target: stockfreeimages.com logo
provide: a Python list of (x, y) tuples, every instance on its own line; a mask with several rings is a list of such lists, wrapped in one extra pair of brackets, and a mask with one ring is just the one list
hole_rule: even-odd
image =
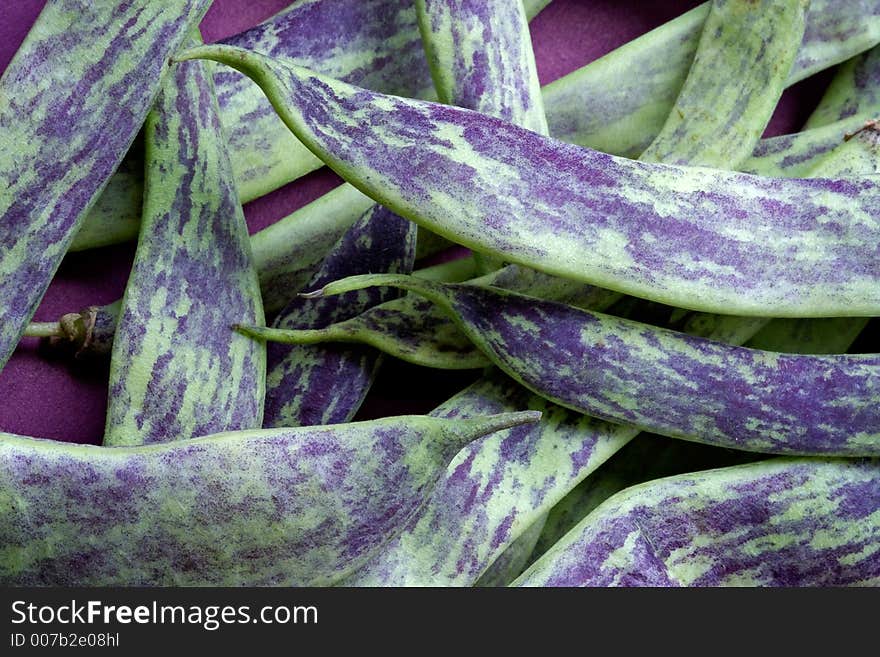
[(75, 600), (59, 605), (37, 605), (20, 600), (11, 603), (12, 624), (46, 625), (53, 624), (69, 625), (112, 624), (165, 624), (198, 625), (209, 631), (218, 630), (222, 625), (255, 623), (270, 624), (318, 624), (318, 609), (313, 606), (265, 606), (255, 611), (250, 606), (190, 605), (161, 605), (155, 601), (148, 605), (109, 605), (97, 600), (91, 600), (81, 603)]

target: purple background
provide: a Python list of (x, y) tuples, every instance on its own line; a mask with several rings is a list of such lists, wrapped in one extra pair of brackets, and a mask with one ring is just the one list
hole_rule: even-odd
[[(67, 362), (51, 361), (37, 353), (35, 340), (25, 339), (0, 375), (0, 431), (69, 441), (101, 443), (106, 408), (107, 366), (72, 366)], [(583, 65), (700, 3), (696, 0), (669, 0), (657, 4), (636, 0), (555, 0), (530, 24), (541, 83), (547, 83)], [(126, 245), (67, 256), (35, 316), (45, 322), (92, 304), (109, 303), (122, 295), (133, 255), (133, 246)], [(394, 414), (426, 412), (472, 380), (476, 374), (425, 370), (389, 359), (358, 419)], [(322, 170), (245, 206), (245, 212), (251, 232), (259, 230), (332, 188), (338, 181), (334, 174)], [(289, 4), (289, 0), (216, 0), (201, 25), (207, 43), (228, 36), (258, 23)], [(828, 71), (787, 91), (766, 133), (772, 135), (796, 131), (811, 111), (831, 77)], [(0, 26), (0, 71), (5, 68), (44, 4), (43, 0), (6, 1)]]

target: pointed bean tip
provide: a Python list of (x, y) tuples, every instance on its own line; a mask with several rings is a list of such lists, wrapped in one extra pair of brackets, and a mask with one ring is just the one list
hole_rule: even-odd
[(313, 299), (323, 297), (325, 294), (325, 288), (321, 288), (308, 292), (300, 292), (297, 296), (304, 299)]
[(487, 424), (486, 428), (491, 432), (507, 429), (526, 424), (532, 424), (538, 422), (541, 418), (543, 414), (539, 411), (528, 410), (530, 411), (524, 411), (505, 413), (484, 418)]

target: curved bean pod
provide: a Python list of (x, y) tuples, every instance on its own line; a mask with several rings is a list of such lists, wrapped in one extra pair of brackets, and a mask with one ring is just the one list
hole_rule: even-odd
[(264, 321), (259, 284), (253, 264), (245, 219), (236, 193), (222, 134), (211, 79), (203, 65), (177, 65), (167, 77), (145, 126), (146, 189), (141, 234), (124, 297), (111, 355), (108, 407), (104, 444), (110, 446), (143, 444), (261, 427), (264, 412), (266, 347), (228, 331), (232, 318), (253, 318)]
[(175, 0), (161, 4), (138, 0), (122, 6), (110, 1), (60, 0), (47, 4), (0, 80), (0, 284), (0, 368), (7, 362), (84, 217), (119, 164), (138, 131), (158, 89), (168, 59), (208, 8), (209, 0)]
[[(683, 441), (662, 441), (656, 436), (641, 435), (629, 443), (602, 468), (580, 484), (551, 510), (529, 562), (534, 561), (551, 548), (560, 538), (607, 498), (625, 488), (657, 478), (713, 467), (733, 465), (735, 460), (753, 456), (730, 450), (721, 450)], [(774, 320), (758, 332), (747, 345), (753, 348), (789, 353), (845, 353), (860, 332), (862, 320), (854, 318), (832, 318), (817, 320)], [(727, 341), (732, 332), (723, 323), (718, 325), (714, 334), (710, 332), (712, 325), (703, 323), (698, 334), (716, 340)]]
[(513, 583), (520, 586), (812, 586), (877, 585), (880, 581), (880, 468), (876, 461), (776, 459), (765, 462), (673, 477), (630, 488), (603, 503)]
[[(543, 95), (552, 134), (559, 138), (620, 155), (637, 156), (659, 132), (688, 73), (709, 4), (682, 16), (544, 88)], [(305, 64), (323, 73), (382, 91), (413, 97), (431, 86), (419, 48), (415, 14), (408, 0), (387, 0), (363, 21), (351, 21), (366, 5), (356, 0), (333, 0), (335, 7), (357, 6), (335, 14), (327, 0), (308, 0), (225, 42)], [(244, 203), (273, 188), (267, 181), (274, 180), (276, 188), (321, 165), (280, 122), (261, 93), (237, 74), (219, 69), (217, 79), (224, 129), (232, 135), (231, 154)], [(880, 18), (868, 0), (812, 0), (803, 42), (789, 80), (789, 85), (871, 47), (880, 40)], [(136, 237), (139, 207), (128, 208), (123, 222), (114, 216), (86, 216), (86, 222), (95, 224), (95, 228), (74, 239), (73, 248), (80, 250)], [(547, 4), (546, 0), (525, 0), (526, 13), (531, 18)], [(398, 32), (388, 33), (388, 24), (376, 25), (374, 17), (394, 15)], [(401, 89), (400, 82), (412, 80), (412, 71), (424, 71), (412, 88)], [(323, 46), (329, 40), (337, 41), (337, 48), (328, 49)], [(113, 236), (100, 231), (112, 224)], [(637, 78), (625, 72), (639, 70)], [(325, 19), (320, 26), (315, 22), (318, 17)], [(399, 51), (388, 50), (397, 43)]]
[(695, 56), (686, 80), (662, 129), (639, 159), (645, 161), (736, 169), (738, 164), (749, 156), (769, 121), (781, 95), (804, 34), (808, 0), (713, 0), (702, 30)]
[(339, 174), (393, 211), (466, 246), (552, 274), (689, 309), (754, 316), (862, 316), (880, 313), (880, 267), (875, 245), (880, 241), (880, 227), (873, 218), (880, 203), (880, 188), (874, 181), (862, 179), (825, 180), (771, 179), (714, 170), (641, 163), (558, 142), (485, 115), (458, 108), (376, 94), (253, 53), (223, 46), (205, 46), (182, 53), (181, 59), (202, 57), (224, 62), (248, 73), (262, 86), (289, 127)]
[(487, 433), (537, 420), (539, 413), (526, 412), (452, 421), (421, 416), (400, 417), (329, 427), (291, 428), (228, 433), (149, 446), (105, 448), (0, 434), (0, 581), (5, 585), (251, 585), (326, 585), (344, 577), (402, 529), (408, 518), (419, 509), (449, 460), (460, 448)]
[[(552, 133), (559, 138), (623, 155), (634, 155), (630, 143), (641, 141), (641, 151), (656, 135), (668, 115), (689, 70), (708, 9), (708, 2), (608, 55), (602, 65), (589, 65), (546, 88), (545, 99)], [(292, 61), (325, 74), (381, 92), (410, 97), (431, 93), (431, 79), (421, 49), (416, 12), (410, 0), (381, 0), (367, 4), (357, 0), (303, 0), (260, 25), (223, 42)], [(274, 116), (270, 108), (246, 81), (228, 72), (218, 71), (217, 83), (224, 127), (231, 134), (231, 154), (238, 179), (246, 181), (240, 191), (243, 199), (253, 198), (249, 186), (277, 177), (288, 183), (297, 172), (282, 173), (286, 167), (302, 167), (294, 162), (304, 157), (319, 166)], [(789, 85), (847, 59), (880, 42), (880, 11), (871, 0), (812, 0), (804, 38), (788, 81)], [(522, 3), (529, 20), (539, 13), (549, 0), (526, 0)], [(590, 135), (608, 141), (612, 147), (579, 141), (576, 136)], [(638, 82), (630, 85), (620, 71), (639, 70)]]
[(880, 355), (815, 356), (772, 353), (728, 345), (497, 289), (455, 284), (446, 285), (399, 276), (359, 276), (327, 285), (319, 294), (336, 294), (374, 285), (395, 285), (435, 301), (494, 363), (521, 384), (559, 405), (611, 421), (625, 422), (659, 434), (748, 451), (783, 454), (821, 454), (847, 456), (880, 455), (880, 409), (875, 402), (880, 391)]
[(454, 370), (480, 369), (492, 363), (467, 338), (454, 323), (437, 310), (436, 305), (427, 300), (402, 297), (373, 307), (350, 319), (314, 329), (285, 329), (268, 327), (235, 325), (234, 329), (251, 338), (269, 343), (270, 353), (275, 345), (311, 345), (331, 343), (346, 343), (371, 347), (385, 354), (416, 365), (437, 369)]

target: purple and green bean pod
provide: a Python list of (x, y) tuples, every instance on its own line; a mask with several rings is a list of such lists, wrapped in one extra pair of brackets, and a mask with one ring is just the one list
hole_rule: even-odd
[(877, 586), (880, 581), (880, 529), (877, 510), (880, 506), (880, 467), (875, 460), (776, 459), (763, 462), (662, 479), (628, 489), (605, 501), (557, 543), (513, 583), (522, 586)]
[[(295, 331), (249, 330), (250, 335), (290, 343), (306, 343), (330, 341), (361, 342), (377, 346), (385, 352), (421, 365), (444, 368), (480, 367), (486, 359), (448, 321), (438, 317), (428, 304), (408, 297), (376, 308), (350, 320), (320, 329)], [(705, 26), (714, 35), (722, 24), (742, 38), (716, 43), (715, 39), (706, 39), (701, 44), (688, 81), (679, 98), (683, 104), (706, 102), (706, 86), (717, 92), (717, 85), (706, 84), (705, 80), (716, 74), (717, 59), (724, 60), (733, 71), (747, 70), (764, 67), (768, 76), (778, 69), (778, 62), (763, 57), (755, 64), (755, 52), (761, 53), (763, 44), (781, 30), (784, 38), (791, 27), (779, 24), (772, 10), (756, 17), (753, 13), (764, 7), (753, 7), (737, 16), (729, 15), (723, 2), (720, 11), (713, 10)], [(747, 86), (743, 91), (736, 79), (727, 79), (727, 96), (714, 98), (716, 107), (726, 101), (731, 115), (725, 129), (746, 144), (753, 143), (768, 119), (771, 108), (761, 103), (743, 108), (741, 103), (767, 91), (766, 86)], [(684, 331), (740, 345), (753, 336), (767, 323), (767, 319), (696, 313), (687, 320)], [(699, 133), (686, 140), (689, 156), (710, 164), (724, 165), (729, 156), (718, 149), (714, 136)], [(474, 283), (490, 284), (584, 307), (602, 310), (606, 305), (581, 304), (559, 296), (535, 280), (532, 291), (527, 287), (484, 278)], [(863, 168), (849, 166), (852, 174), (866, 174), (875, 168), (876, 157)], [(477, 67), (470, 60), (463, 63), (447, 53), (468, 74)], [(846, 162), (842, 152), (836, 152), (827, 158), (829, 162)], [(448, 16), (444, 14), (438, 22), (442, 28), (450, 30)], [(513, 267), (507, 271), (524, 279), (525, 270)], [(864, 319), (855, 319), (850, 321), (853, 327), (864, 327)], [(782, 90), (782, 78), (777, 77), (775, 87), (777, 96)], [(685, 158), (685, 153), (676, 155), (667, 142), (669, 157)], [(455, 15), (443, 2), (428, 6), (440, 7)], [(456, 45), (465, 38), (456, 34), (460, 40), (446, 39)], [(802, 332), (816, 333), (805, 326)], [(446, 42), (446, 52), (453, 47)], [(800, 4), (791, 7), (802, 10)], [(527, 98), (525, 89), (520, 95)], [(481, 81), (492, 76), (481, 76)], [(842, 324), (847, 320), (835, 320)]]
[(170, 55), (174, 53), (208, 8), (208, 0), (175, 0), (162, 4), (140, 0), (121, 5), (110, 1), (56, 0), (47, 4), (0, 80), (0, 289), (0, 367), (6, 363), (89, 209), (97, 203), (100, 194), (136, 136), (157, 93)]
[(69, 444), (5, 434), (0, 437), (0, 580), (6, 585), (31, 586), (44, 585), (228, 585), (328, 585), (345, 577), (401, 531), (409, 517), (419, 509), (456, 451), (484, 434), (537, 420), (539, 413), (523, 412), (453, 421), (421, 416), (408, 416), (328, 427), (269, 429), (225, 433), (158, 444), (111, 448)]
[[(709, 8), (707, 3), (564, 77), (542, 90), (551, 132), (555, 137), (612, 153), (633, 156), (645, 149), (661, 130), (686, 79)], [(382, 92), (412, 97), (430, 93), (431, 83), (420, 45), (415, 9), (409, 0), (376, 0), (368, 4), (355, 0), (304, 0), (260, 25), (225, 41), (229, 45), (240, 46), (303, 65), (323, 73)], [(230, 154), (243, 203), (319, 167), (320, 162), (289, 133), (261, 92), (237, 73), (220, 69), (216, 76), (223, 125), (230, 138)], [(880, 42), (880, 16), (873, 0), (812, 0), (803, 38), (787, 86), (855, 55)], [(87, 217), (82, 234), (76, 238), (71, 248), (79, 250), (135, 238), (140, 214), (138, 178), (111, 180), (107, 195)], [(526, 16), (533, 17), (547, 4), (546, 0), (524, 1)], [(792, 157), (800, 157), (803, 150), (794, 143)], [(337, 45), (332, 49), (322, 47), (328, 41)], [(628, 76), (627, 71), (639, 70), (639, 76)]]
[[(331, 342), (351, 343), (368, 345), (396, 358), (421, 366), (442, 369), (479, 369), (492, 363), (436, 304), (417, 295), (407, 295), (370, 308), (356, 316), (321, 328), (291, 329), (238, 325), (236, 329), (256, 339), (283, 344), (321, 344)], [(511, 265), (468, 281), (469, 285), (490, 286), (529, 294), (544, 299), (558, 301), (575, 307), (603, 311), (620, 299), (620, 295), (610, 291), (555, 277), (521, 267)]]
[(261, 84), (290, 128), (344, 178), (393, 211), (463, 245), (541, 271), (676, 306), (712, 312), (773, 317), (869, 316), (880, 311), (880, 266), (875, 251), (880, 231), (872, 217), (880, 203), (880, 188), (870, 179), (772, 179), (702, 168), (640, 163), (554, 140), (470, 110), (372, 93), (253, 53), (225, 46), (204, 46), (179, 55), (183, 59), (202, 57), (219, 60), (245, 71)]
[(397, 286), (430, 299), (448, 313), (466, 335), (497, 366), (526, 387), (549, 400), (573, 410), (615, 422), (627, 423), (659, 434), (731, 448), (777, 454), (868, 456), (880, 454), (880, 409), (876, 403), (880, 390), (880, 356), (872, 355), (809, 355), (785, 354), (742, 348), (498, 289), (456, 284), (443, 285), (406, 276), (357, 276), (328, 285), (314, 294), (337, 294), (374, 285)]
[[(528, 563), (535, 561), (591, 511), (610, 496), (628, 487), (662, 477), (694, 471), (732, 465), (760, 458), (759, 454), (719, 448), (680, 440), (668, 440), (655, 435), (643, 434), (627, 444), (596, 471), (570, 491), (547, 515)], [(849, 349), (858, 332), (845, 325), (852, 322), (852, 317), (826, 320), (775, 320), (761, 330), (761, 348), (777, 352), (824, 353), (842, 353)], [(697, 326), (698, 335), (739, 345), (744, 339), (742, 330), (738, 336), (729, 329), (731, 322), (716, 323), (714, 333), (709, 325), (701, 322)], [(509, 571), (501, 574), (512, 580), (511, 574), (518, 574)], [(696, 328), (686, 324), (686, 331)]]
[(230, 320), (249, 318), (264, 321), (262, 302), (245, 222), (225, 148), (211, 79), (203, 63), (174, 65), (145, 124), (145, 185), (143, 217), (137, 250), (123, 300), (112, 351), (105, 444), (111, 446), (151, 443), (261, 427), (266, 381), (266, 346), (228, 331)]

